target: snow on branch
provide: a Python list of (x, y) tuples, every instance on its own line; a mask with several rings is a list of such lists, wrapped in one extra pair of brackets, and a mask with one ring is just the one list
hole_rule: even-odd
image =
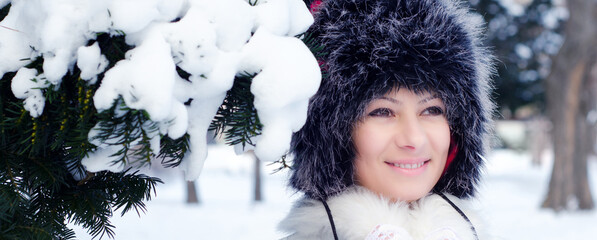
[[(151, 147), (154, 153), (160, 153), (159, 139), (164, 136), (176, 139), (188, 134), (189, 146), (180, 165), (185, 171), (188, 180), (199, 177), (207, 152), (206, 133), (236, 76), (243, 74), (255, 74), (250, 90), (255, 97), (254, 103), (263, 127), (262, 135), (256, 138), (256, 153), (261, 160), (276, 161), (288, 151), (291, 133), (301, 128), (305, 122), (308, 100), (318, 89), (321, 76), (317, 61), (309, 49), (296, 36), (306, 31), (313, 21), (312, 16), (302, 0), (216, 0), (112, 0), (92, 1), (70, 0), (0, 1), (2, 5), (11, 4), (10, 11), (0, 24), (0, 78), (10, 72), (18, 72), (12, 81), (12, 90), (16, 97), (24, 100), (26, 110), (34, 117), (42, 115), (46, 102), (41, 90), (45, 88), (59, 88), (63, 77), (76, 69), (80, 70), (80, 78), (90, 85), (100, 84), (92, 98), (98, 112), (107, 111), (118, 101), (123, 101), (127, 108), (146, 112), (150, 120), (158, 126), (160, 134), (151, 134)], [(110, 158), (116, 155), (117, 147), (97, 142), (99, 124), (89, 133), (89, 140), (99, 147), (81, 161), (89, 171), (111, 170), (120, 171), (121, 167), (114, 167)], [(126, 44), (133, 47), (124, 54), (124, 59), (114, 63), (109, 62), (97, 43), (91, 44), (102, 32), (113, 36), (125, 36)], [(43, 58), (43, 72), (25, 67), (38, 58)], [(188, 78), (182, 78), (178, 73), (178, 69), (188, 73)]]

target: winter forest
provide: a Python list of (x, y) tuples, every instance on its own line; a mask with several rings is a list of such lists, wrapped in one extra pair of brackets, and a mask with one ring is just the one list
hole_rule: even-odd
[[(304, 125), (309, 98), (318, 90), (323, 75), (317, 58), (327, 51), (310, 37), (308, 30), (320, 0), (0, 0), (0, 239), (278, 239), (285, 237), (275, 229), (299, 195), (287, 186), (288, 172), (293, 160), (286, 157), (292, 134)], [(597, 190), (597, 52), (597, 0), (465, 0), (465, 4), (486, 20), (486, 42), (497, 57), (493, 96), (498, 108), (495, 114), (495, 142), (488, 157), (481, 189), (475, 203), (496, 239), (593, 239), (597, 236), (595, 202)]]

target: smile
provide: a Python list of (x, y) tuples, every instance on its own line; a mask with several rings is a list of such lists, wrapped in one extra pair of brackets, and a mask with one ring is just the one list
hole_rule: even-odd
[(427, 161), (423, 162), (413, 164), (409, 164), (393, 163), (388, 163), (396, 167), (407, 169), (414, 169), (422, 167)]
[(416, 161), (407, 163), (403, 162), (385, 162), (385, 163), (398, 173), (403, 175), (414, 176), (421, 174), (426, 171), (428, 165), (431, 160), (429, 158), (428, 160), (420, 161)]

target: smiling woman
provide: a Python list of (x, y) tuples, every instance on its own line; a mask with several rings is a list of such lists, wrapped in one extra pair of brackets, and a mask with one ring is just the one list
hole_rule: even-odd
[(289, 234), (288, 239), (401, 239), (452, 240), (487, 239), (477, 217), (469, 209), (467, 200), (474, 196), (483, 165), (492, 123), (491, 117), (494, 106), (489, 97), (491, 76), (493, 72), (492, 56), (482, 44), (482, 17), (472, 13), (458, 0), (327, 0), (317, 7), (315, 22), (309, 31), (329, 54), (322, 57), (326, 73), (318, 91), (310, 100), (307, 120), (303, 128), (294, 134), (290, 154), (294, 158), (289, 185), (304, 195), (278, 227)]

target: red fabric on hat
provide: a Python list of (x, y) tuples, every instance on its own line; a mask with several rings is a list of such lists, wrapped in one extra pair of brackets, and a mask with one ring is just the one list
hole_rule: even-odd
[(458, 152), (458, 145), (451, 140), (450, 147), (446, 162), (445, 167), (442, 174), (445, 174), (450, 164), (452, 163)]
[(322, 1), (320, 0), (316, 0), (312, 2), (309, 7), (311, 13), (313, 14), (319, 11), (320, 10), (320, 6), (322, 3)]

